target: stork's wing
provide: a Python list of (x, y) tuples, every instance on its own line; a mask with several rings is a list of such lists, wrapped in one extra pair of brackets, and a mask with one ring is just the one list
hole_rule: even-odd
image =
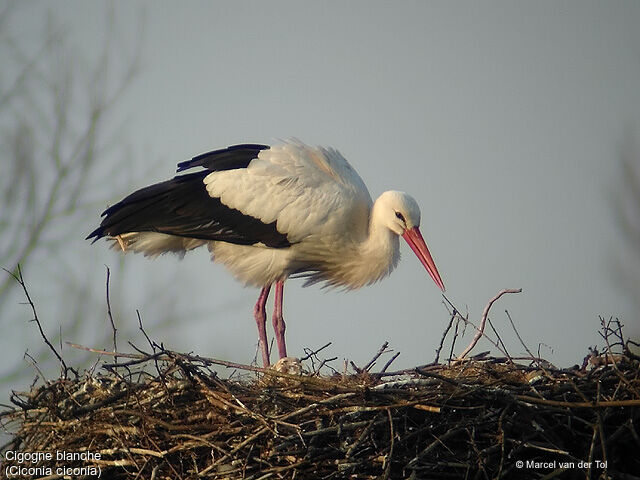
[(220, 199), (212, 197), (208, 194), (203, 181), (210, 172), (216, 170), (244, 169), (259, 152), (270, 147), (262, 145), (238, 145), (204, 154), (178, 165), (178, 171), (200, 166), (207, 170), (177, 176), (170, 180), (143, 188), (133, 193), (103, 212), (103, 219), (100, 226), (87, 237), (96, 239), (106, 236), (115, 236), (131, 232), (155, 232), (205, 240), (218, 240), (241, 244), (253, 244), (259, 242), (272, 247), (285, 247), (291, 245), (285, 235), (277, 231), (274, 221), (265, 223), (256, 218), (242, 213), (221, 203)]
[(258, 156), (259, 152), (270, 148), (269, 146), (260, 144), (238, 144), (222, 149), (216, 150), (199, 155), (190, 160), (178, 164), (177, 172), (179, 172), (196, 167), (202, 167), (210, 171), (220, 171), (243, 168), (246, 168), (251, 161)]
[(276, 222), (277, 231), (286, 235), (289, 242), (294, 243), (312, 235), (353, 235), (361, 238), (366, 235), (372, 200), (364, 183), (357, 173), (337, 150), (318, 147), (310, 147), (299, 142), (293, 141), (260, 151), (257, 158), (252, 160), (246, 168), (211, 172), (204, 180), (209, 196), (219, 198), (224, 205), (260, 220), (265, 224)]

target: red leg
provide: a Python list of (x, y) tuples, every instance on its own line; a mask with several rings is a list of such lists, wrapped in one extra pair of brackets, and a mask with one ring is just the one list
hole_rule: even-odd
[(285, 338), (285, 325), (282, 312), (284, 281), (277, 281), (276, 283), (273, 318), (273, 326), (277, 343), (279, 355), (280, 358), (287, 357)]
[(270, 364), (267, 335), (266, 332), (266, 310), (265, 308), (271, 285), (268, 285), (263, 287), (257, 302), (254, 308), (254, 315), (257, 325), (259, 336), (259, 344), (262, 355), (263, 363), (263, 367), (268, 367)]

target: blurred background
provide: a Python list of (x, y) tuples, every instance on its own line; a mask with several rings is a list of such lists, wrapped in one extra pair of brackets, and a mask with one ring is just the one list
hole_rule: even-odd
[[(148, 346), (138, 328), (137, 309), (151, 338), (173, 349), (249, 364), (256, 357), (257, 335), (252, 313), (259, 290), (241, 286), (203, 250), (151, 260), (110, 250), (104, 240), (93, 245), (83, 239), (99, 224), (101, 211), (137, 188), (172, 177), (177, 163), (203, 152), (241, 142), (269, 143), (290, 137), (339, 149), (365, 180), (374, 198), (386, 189), (401, 189), (415, 196), (422, 208), (422, 229), (447, 288), (447, 297), (476, 324), (487, 301), (503, 288), (523, 288), (522, 293), (501, 298), (489, 315), (511, 355), (525, 354), (509, 323), (506, 309), (528, 348), (562, 368), (581, 362), (589, 346), (602, 346), (599, 318), (619, 318), (630, 337), (639, 337), (640, 267), (640, 4), (634, 1), (368, 2), (251, 1), (201, 2), (0, 1), (0, 266), (9, 271), (0, 273), (0, 393), (6, 405), (10, 390), (27, 389), (36, 375), (55, 379), (60, 368), (40, 337), (22, 287), (10, 275), (19, 264), (43, 330), (70, 365), (89, 369), (100, 357), (68, 347), (67, 341), (95, 348), (114, 349), (105, 296), (106, 266), (111, 271), (110, 300), (121, 352)], [(285, 317), (290, 355), (334, 342), (322, 355), (365, 364), (385, 341), (402, 354), (393, 365), (400, 369), (431, 362), (450, 316), (443, 297), (405, 244), (402, 263), (389, 279), (351, 294), (301, 287), (302, 281), (291, 280), (285, 290)], [(455, 349), (458, 354), (474, 333), (470, 327)], [(474, 352), (493, 348), (483, 339)]]

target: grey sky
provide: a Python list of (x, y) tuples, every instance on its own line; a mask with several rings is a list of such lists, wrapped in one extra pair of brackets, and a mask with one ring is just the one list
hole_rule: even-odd
[[(507, 307), (521, 334), (533, 350), (541, 341), (552, 348), (541, 353), (563, 367), (580, 361), (588, 346), (598, 343), (598, 315), (620, 317), (636, 335), (640, 332), (630, 301), (613, 284), (612, 259), (623, 244), (613, 222), (610, 199), (616, 185), (621, 144), (629, 130), (636, 133), (640, 122), (640, 3), (631, 1), (593, 2), (303, 2), (119, 2), (112, 5), (123, 34), (112, 51), (131, 50), (142, 17), (141, 72), (118, 109), (134, 158), (130, 186), (105, 180), (93, 198), (106, 206), (136, 188), (173, 176), (176, 163), (204, 151), (242, 142), (270, 142), (285, 137), (338, 148), (365, 180), (373, 197), (390, 188), (408, 191), (422, 205), (422, 229), (452, 301), (477, 321), (486, 302), (502, 288), (523, 287), (523, 293), (500, 300), (491, 316), (513, 355), (522, 351), (510, 330), (503, 310)], [(285, 317), (290, 354), (300, 356), (302, 348), (334, 342), (330, 354), (364, 363), (385, 340), (403, 353), (395, 365), (405, 367), (430, 361), (448, 319), (439, 291), (405, 244), (401, 264), (392, 276), (375, 286), (348, 294), (301, 288), (300, 280), (285, 285)], [(242, 362), (253, 359), (256, 337), (252, 309), (259, 291), (239, 286), (222, 267), (209, 263), (207, 251), (196, 251), (181, 261), (171, 255), (153, 261), (127, 254), (129, 287), (118, 299), (127, 314), (118, 321), (135, 323), (135, 308), (140, 308), (151, 336), (169, 347)], [(80, 55), (91, 57), (101, 46), (106, 6), (102, 2), (55, 2), (54, 15), (61, 19)], [(120, 257), (103, 242), (92, 245), (82, 239), (96, 226), (102, 207), (97, 207), (93, 221), (74, 235), (69, 245), (83, 261), (113, 265)], [(180, 313), (175, 329), (154, 331), (153, 321), (170, 304)], [(21, 14), (26, 29), (35, 27), (52, 3), (38, 2)], [(144, 304), (147, 279), (166, 279), (163, 298)], [(103, 273), (97, 268), (95, 292), (104, 290)], [(32, 277), (36, 291), (47, 290)]]

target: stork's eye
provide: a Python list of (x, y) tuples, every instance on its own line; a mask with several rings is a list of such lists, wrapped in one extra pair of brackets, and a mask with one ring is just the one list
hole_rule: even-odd
[(396, 211), (395, 213), (396, 217), (402, 221), (404, 223), (406, 223), (404, 216), (403, 217), (402, 213)]

